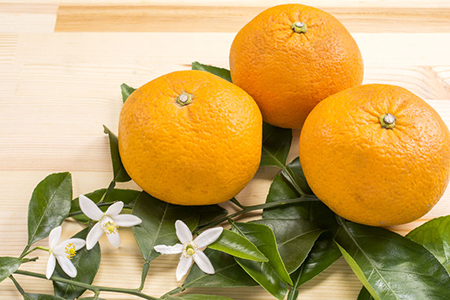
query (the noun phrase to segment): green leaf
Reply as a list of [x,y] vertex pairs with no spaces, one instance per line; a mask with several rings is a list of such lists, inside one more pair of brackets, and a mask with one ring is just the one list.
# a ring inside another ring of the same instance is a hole
[[[117,201],[122,201],[126,205],[132,205],[136,200],[140,194],[140,191],[125,189],[112,189],[106,196],[103,200],[104,203],[111,204]],[[92,200],[94,203],[98,203],[106,192],[106,189],[100,189],[93,192],[85,194],[85,196]],[[79,199],[77,196],[72,202],[70,214],[82,212],[79,205]],[[89,218],[82,213],[71,216],[72,218],[82,223],[89,223]],[[108,205],[98,207],[103,211],[106,211],[109,205]]]
[[251,241],[269,260],[268,262],[259,262],[235,258],[239,265],[257,282],[277,299],[283,299],[287,292],[286,282],[287,283],[292,285],[292,282],[280,256],[278,252],[275,237],[271,229],[264,225],[252,223],[234,223],[232,226],[232,230],[237,232]]
[[218,205],[207,205],[203,206],[198,206],[198,210],[200,215],[198,226],[204,226],[208,224],[218,218],[228,215],[228,211],[220,206]]
[[133,233],[145,261],[149,262],[161,254],[152,249],[157,245],[165,245],[172,246],[179,242],[176,233],[175,224],[176,220],[181,220],[192,230],[198,225],[199,217],[199,212],[198,207],[190,206],[182,206],[170,204],[157,199],[144,192],[141,192],[134,206],[132,213],[137,216],[142,220],[141,224],[133,227]]
[[202,64],[198,62],[193,62],[192,65],[192,70],[199,70],[208,72],[218,76],[230,82],[232,82],[231,78],[230,71],[226,69],[213,66],[209,65]]
[[341,221],[340,227],[335,237],[337,243],[344,257],[357,276],[375,299],[450,299],[450,277],[446,270],[432,254],[422,246],[400,235],[386,229],[361,225],[356,223]]
[[12,274],[19,268],[22,263],[22,259],[13,257],[0,257],[0,282],[1,282]]
[[123,83],[121,86],[121,92],[123,100],[123,103],[125,103],[128,98],[136,89],[127,85],[128,84]]
[[360,292],[358,296],[357,300],[374,300],[374,299],[365,287],[363,287]]
[[407,233],[406,237],[423,246],[435,256],[439,261],[446,269],[450,274],[450,216],[446,216],[437,218],[431,220],[416,228],[408,234]]
[[118,144],[118,137],[113,133],[104,125],[103,124],[105,134],[108,134],[109,138],[110,149],[111,157],[113,168],[113,172],[114,176],[113,181],[116,182],[126,182],[131,180],[130,176],[127,173],[122,163],[120,156]]
[[198,266],[194,264],[184,282],[182,286],[183,288],[206,287],[241,287],[254,286],[258,284],[235,262],[234,257],[223,252],[217,251],[210,249],[205,249],[204,252],[211,262],[215,270],[215,274],[207,274],[200,270]]
[[[97,243],[89,252],[85,247],[77,251],[76,255],[72,260],[73,265],[77,268],[77,276],[72,279],[64,272],[58,264],[53,275],[59,277],[79,282],[90,284],[92,283],[100,266],[101,254],[99,243]],[[65,299],[74,299],[82,295],[86,289],[65,283],[53,281],[54,291],[56,296],[59,296]],[[78,238],[86,240],[86,238],[90,228],[86,228],[71,237],[74,238]]]
[[275,166],[281,168],[285,167],[287,158],[290,150],[292,138],[292,130],[277,127],[264,122],[263,125],[262,158],[261,159],[260,166]]
[[214,243],[209,245],[208,248],[224,252],[233,256],[239,258],[257,261],[268,261],[267,257],[262,254],[255,245],[246,238],[232,231],[224,229],[220,237]]
[[44,294],[24,293],[26,294],[23,295],[24,299],[25,300],[65,300],[64,298],[56,296]]
[[312,279],[325,270],[330,266],[340,257],[341,257],[341,253],[333,239],[333,235],[329,232],[324,232],[318,239],[309,253],[307,258],[297,271],[296,271],[290,275],[294,283],[293,288],[296,289],[308,281]]
[[266,219],[254,221],[254,223],[266,225],[271,228],[275,236],[278,250],[289,274],[295,272],[305,260],[315,243],[317,238],[325,231],[310,221],[298,219]]
[[72,195],[72,183],[71,174],[67,172],[62,173],[55,173],[48,176],[37,185],[33,192],[28,209],[28,242],[27,247],[40,240],[47,237],[52,229],[61,225],[68,215],[70,210]]
[[[333,235],[339,228],[335,214],[325,205],[321,201],[301,203],[279,208],[264,209],[263,214],[263,220],[303,220],[313,224],[321,229],[331,231],[322,233],[315,243],[313,247],[307,247],[307,251],[311,250],[304,262],[291,276],[294,283],[294,288],[297,288],[303,284],[316,276],[326,269],[342,255],[333,240]],[[298,157],[287,166],[298,182],[295,185],[282,174],[283,171],[276,175],[271,185],[266,201],[266,203],[273,202],[281,202],[288,199],[293,199],[301,196],[301,192],[308,194],[308,189]],[[289,252],[283,253],[280,251],[284,260],[291,255]],[[292,270],[291,264],[286,262],[288,269]],[[275,234],[278,241],[277,232],[275,230]]]
[[164,299],[169,300],[232,300],[234,299],[222,296],[212,295],[191,294],[183,294],[185,295],[173,296],[168,296]]
[[292,187],[298,194],[302,195],[306,194],[307,195],[314,195],[307,182],[300,163],[299,157],[297,157],[283,169],[281,170],[281,174],[284,178]]

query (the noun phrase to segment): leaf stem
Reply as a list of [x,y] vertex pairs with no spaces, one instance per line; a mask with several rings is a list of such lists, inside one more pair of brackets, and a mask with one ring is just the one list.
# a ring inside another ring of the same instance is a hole
[[[134,289],[130,289],[118,288],[102,286],[93,285],[63,278],[54,276],[49,279],[56,281],[72,285],[90,290],[95,293],[99,293],[103,291],[120,293],[133,295],[144,299],[153,300],[158,300],[158,298],[153,297],[149,295],[145,294],[138,290]],[[14,274],[17,274],[34,277],[43,279],[47,279],[45,275],[43,274],[27,271],[20,270],[16,270]]]
[[139,288],[138,289],[140,292],[144,288],[145,282],[150,266],[149,263],[151,262],[146,261],[143,266],[141,277],[141,283]]
[[25,294],[25,292],[21,286],[13,276],[14,275],[10,275],[9,277],[13,282],[16,288],[23,297]]
[[180,293],[184,291],[186,289],[182,287],[178,287],[166,293],[160,297],[160,299],[164,299],[168,296]]
[[279,202],[270,202],[251,206],[247,206],[240,211],[222,218],[220,218],[198,229],[197,232],[198,233],[204,230],[218,225],[223,222],[241,215],[251,211],[262,209],[281,207],[287,205],[295,204],[304,202],[321,201],[317,197],[313,196],[305,195],[298,198],[291,199],[287,199]]
[[113,190],[116,184],[115,179],[115,177],[110,183],[108,187],[98,203],[101,204],[105,203],[103,202],[104,200],[111,190]]
[[234,198],[230,199],[230,203],[231,202],[237,206],[242,209],[243,209],[247,206],[242,205],[237,199],[233,197]]
[[40,246],[38,246],[28,251],[21,254],[19,258],[21,259],[24,258],[24,257],[38,249],[41,250],[48,252],[49,252],[49,248],[47,248]]

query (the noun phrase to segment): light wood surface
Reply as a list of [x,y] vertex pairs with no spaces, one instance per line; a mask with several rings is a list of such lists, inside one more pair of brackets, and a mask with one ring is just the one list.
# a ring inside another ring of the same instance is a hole
[[[228,68],[228,51],[236,32],[260,11],[282,1],[231,1],[207,0],[185,1],[98,0],[92,1],[58,0],[0,0],[0,256],[19,256],[27,241],[27,205],[36,184],[51,172],[70,171],[73,177],[74,196],[108,186],[112,176],[108,141],[102,130],[103,123],[116,133],[121,105],[120,84],[125,83],[137,87],[156,77],[174,70],[188,69],[193,60]],[[450,0],[355,1],[311,0],[303,2],[329,11],[346,25],[360,46],[365,62],[365,83],[388,83],[402,86],[421,96],[436,109],[450,127]],[[119,249],[114,249],[102,238],[102,262],[95,284],[128,288],[138,288],[143,260],[130,230],[121,230],[123,242]],[[333,266],[301,288],[300,299],[356,299],[361,285],[344,260],[340,259]],[[178,257],[163,255],[152,262],[144,292],[157,297],[177,286],[175,273]],[[264,202],[269,185],[276,172],[275,168],[262,168],[248,187],[237,197],[248,205]],[[260,287],[228,289],[195,289],[190,292],[215,293],[237,299],[274,299]],[[431,212],[416,222],[391,228],[402,235],[425,221],[438,216],[450,214],[450,190]],[[51,282],[16,276],[28,293],[52,293]],[[0,284],[0,299],[22,299],[9,279]],[[37,262],[24,265],[24,269],[45,273],[47,255],[42,252]],[[68,237],[81,228],[76,222],[65,222],[63,236]],[[102,292],[102,299],[138,299],[135,297]],[[294,141],[290,158],[296,158],[299,132],[294,130]],[[118,187],[139,188],[131,182]],[[47,246],[47,238],[37,244]],[[223,204],[232,211],[232,205]]]

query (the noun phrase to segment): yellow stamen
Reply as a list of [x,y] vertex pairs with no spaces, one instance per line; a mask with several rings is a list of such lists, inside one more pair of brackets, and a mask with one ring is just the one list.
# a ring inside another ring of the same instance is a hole
[[195,244],[189,244],[187,245],[186,245],[184,249],[185,251],[185,256],[190,257],[196,253],[197,247]]
[[69,259],[74,259],[72,258],[76,256],[76,248],[74,244],[73,243],[69,243],[65,248],[65,253],[68,254],[67,257]]
[[117,230],[119,227],[116,223],[112,221],[105,222],[102,226],[103,231],[107,234],[113,234],[117,233]]

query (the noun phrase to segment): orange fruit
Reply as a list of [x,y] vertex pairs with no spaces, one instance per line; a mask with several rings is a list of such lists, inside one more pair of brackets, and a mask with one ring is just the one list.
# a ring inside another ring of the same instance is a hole
[[258,169],[262,150],[262,117],[258,107],[252,98],[239,87],[219,77],[203,71],[177,71],[157,78],[142,86],[131,94],[121,110],[119,124],[119,150],[124,167],[132,179],[145,191],[157,198],[170,203],[184,205],[202,205],[218,203],[231,199],[246,186]]
[[273,125],[286,128],[300,128],[309,113],[318,102],[335,93],[362,83],[363,75],[363,63],[360,51],[355,41],[345,27],[333,16],[316,8],[298,4],[287,4],[273,7],[262,12],[242,28],[236,36],[232,44],[229,56],[231,76],[234,83],[244,89],[255,99],[261,110],[264,120]]
[[449,181],[450,165],[450,134],[448,128],[436,111],[423,100],[407,90],[397,86],[377,84],[354,87],[331,96],[319,103],[309,115],[301,131],[299,147],[300,160],[306,179],[315,195],[340,216],[351,221],[372,226],[385,226],[403,224],[417,219],[425,214],[436,204],[443,194]]

